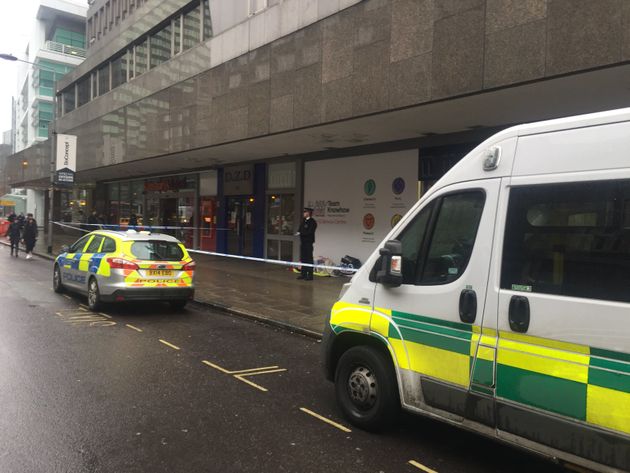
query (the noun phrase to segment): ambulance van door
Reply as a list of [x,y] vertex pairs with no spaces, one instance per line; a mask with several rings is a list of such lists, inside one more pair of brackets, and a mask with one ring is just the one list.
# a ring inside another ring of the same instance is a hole
[[[577,458],[625,471],[630,471],[630,293],[630,172],[627,168],[545,175],[533,174],[512,177],[502,249],[498,309],[499,338],[496,375],[497,428],[501,437],[557,457]],[[528,156],[542,155],[554,141],[553,137],[545,136],[545,149],[534,149]],[[604,147],[594,146],[593,164],[602,163]],[[564,143],[571,143],[570,136],[557,138]],[[586,131],[580,130],[579,139],[584,140]],[[576,162],[576,154],[571,151],[571,159]],[[558,150],[556,161],[562,159]],[[528,150],[526,142],[521,149]]]
[[402,403],[409,408],[427,410],[461,421],[465,416],[473,363],[483,317],[497,206],[502,179],[494,178],[454,184],[440,189],[420,210],[395,238],[402,243],[402,284],[396,288],[382,283],[376,284],[372,322],[372,329],[386,336],[394,350],[400,375]]

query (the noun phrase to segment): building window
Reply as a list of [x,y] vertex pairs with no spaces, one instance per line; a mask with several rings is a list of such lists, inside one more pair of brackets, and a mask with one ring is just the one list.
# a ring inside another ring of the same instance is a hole
[[187,50],[198,44],[201,39],[201,19],[199,3],[195,2],[194,7],[183,14],[183,51]]
[[202,0],[203,16],[203,39],[206,40],[212,37],[212,26],[210,10],[209,0]]
[[77,107],[84,105],[91,100],[91,75],[87,75],[81,79],[77,82]]
[[147,46],[148,40],[145,39],[142,43],[135,45],[135,62],[134,77],[136,77],[143,73],[147,71]]
[[126,82],[127,78],[127,54],[125,53],[112,60],[111,65],[112,89],[116,88]]
[[53,97],[54,79],[55,74],[51,71],[41,69],[38,71],[39,77],[39,95],[49,97]]
[[53,104],[48,102],[38,102],[38,137],[47,138],[48,136],[48,130],[49,124],[53,118]]
[[[85,35],[82,31],[81,33],[72,31],[62,28],[57,28],[53,36],[53,41],[74,47],[85,48]],[[88,33],[91,29],[91,18],[88,22]]]
[[72,112],[75,108],[75,86],[73,85],[62,93],[63,101],[63,109],[65,114]]
[[170,23],[150,37],[150,68],[153,68],[169,60],[171,56],[171,25]]
[[182,19],[181,15],[177,15],[172,22],[173,40],[172,45],[173,43],[173,55],[177,55],[182,51],[181,46],[181,27]]
[[107,63],[100,67],[97,72],[98,78],[98,96],[103,95],[108,92],[109,92],[110,88],[110,65],[111,64]]

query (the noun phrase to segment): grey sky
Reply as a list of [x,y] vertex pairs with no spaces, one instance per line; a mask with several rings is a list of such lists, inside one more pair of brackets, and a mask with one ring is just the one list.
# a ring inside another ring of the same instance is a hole
[[[10,53],[19,58],[24,58],[24,54],[35,19],[35,15],[41,0],[0,0],[0,53]],[[11,129],[11,97],[17,94],[17,79],[19,67],[18,63],[0,60],[0,132]],[[76,4],[87,5],[87,0],[66,0]]]

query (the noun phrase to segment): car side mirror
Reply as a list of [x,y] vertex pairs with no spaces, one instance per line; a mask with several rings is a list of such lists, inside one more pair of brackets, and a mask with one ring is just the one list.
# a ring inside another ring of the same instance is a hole
[[381,256],[382,264],[376,275],[376,282],[391,287],[398,287],[403,283],[402,270],[402,245],[400,241],[396,240],[390,240],[385,243],[384,247],[379,250]]
[[61,251],[61,253],[68,253],[70,248],[68,245],[62,245],[60,249]]

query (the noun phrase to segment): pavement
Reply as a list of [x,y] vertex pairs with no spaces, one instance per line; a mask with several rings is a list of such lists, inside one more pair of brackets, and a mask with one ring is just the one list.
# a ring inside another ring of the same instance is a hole
[[[337,299],[343,283],[350,281],[348,277],[330,277],[316,276],[313,281],[296,280],[297,275],[288,267],[270,263],[255,262],[230,258],[193,253],[197,266],[195,277],[195,302],[244,317],[261,321],[315,338],[321,338],[326,320],[332,306]],[[69,245],[85,233],[78,230],[55,229],[53,245],[53,253],[58,254],[62,245]],[[42,234],[34,250],[36,257],[51,259],[46,252],[45,239]],[[6,238],[1,238],[0,243],[8,245]],[[20,257],[24,257],[26,253],[20,253]]]

